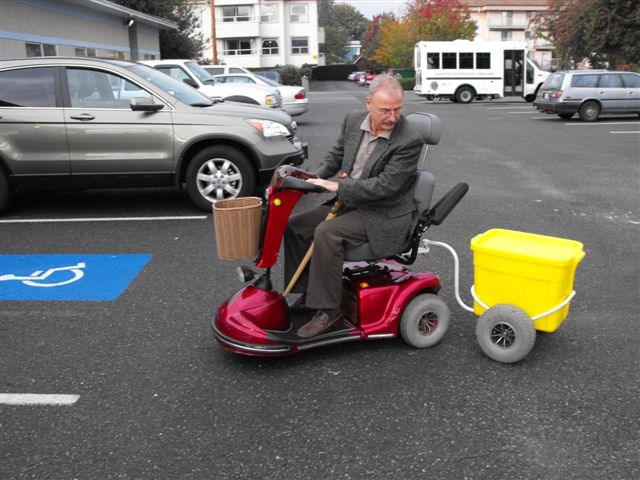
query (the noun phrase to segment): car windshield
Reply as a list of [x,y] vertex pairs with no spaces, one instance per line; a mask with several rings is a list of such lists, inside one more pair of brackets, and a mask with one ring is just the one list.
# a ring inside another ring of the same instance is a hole
[[208,72],[195,62],[189,61],[190,62],[185,62],[185,66],[204,84],[215,84],[216,82]]
[[260,80],[261,80],[269,85],[276,87],[280,87],[281,85],[277,82],[269,78],[261,76],[259,76]]
[[140,64],[129,66],[130,70],[182,102],[194,106],[203,107],[212,105],[213,103],[210,99],[193,88],[182,82],[178,81],[156,69]]

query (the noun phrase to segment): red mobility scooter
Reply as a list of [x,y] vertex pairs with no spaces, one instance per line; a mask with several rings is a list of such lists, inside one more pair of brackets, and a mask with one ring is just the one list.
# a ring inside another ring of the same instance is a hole
[[[322,188],[305,181],[311,174],[291,166],[282,166],[275,173],[266,191],[262,214],[260,248],[255,263],[262,273],[246,267],[240,267],[245,286],[219,306],[212,323],[214,336],[224,348],[236,353],[257,356],[275,356],[291,354],[324,345],[395,337],[399,335],[410,345],[420,348],[432,346],[439,342],[447,330],[450,318],[448,305],[436,295],[442,286],[438,277],[433,271],[415,272],[408,268],[416,259],[422,234],[432,225],[440,225],[467,192],[468,184],[458,183],[432,207],[431,199],[435,184],[434,175],[419,169],[416,174],[414,199],[417,206],[417,223],[406,249],[391,258],[376,259],[367,243],[346,252],[342,283],[342,320],[328,332],[309,338],[298,337],[296,333],[299,327],[310,320],[312,312],[290,312],[284,294],[272,288],[271,269],[276,263],[289,216],[298,201],[304,193],[322,191]],[[432,114],[412,113],[405,118],[421,135],[425,145],[421,155],[423,164],[428,146],[439,143],[442,128],[439,118]]]

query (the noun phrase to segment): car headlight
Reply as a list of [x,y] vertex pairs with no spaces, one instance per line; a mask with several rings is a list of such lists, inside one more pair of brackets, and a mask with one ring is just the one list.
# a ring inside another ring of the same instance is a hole
[[268,138],[278,136],[282,136],[286,137],[290,135],[290,133],[286,126],[280,123],[273,121],[261,119],[247,119],[247,121],[259,131],[264,136]]
[[265,104],[268,105],[277,105],[277,100],[275,96],[270,94],[265,97]]

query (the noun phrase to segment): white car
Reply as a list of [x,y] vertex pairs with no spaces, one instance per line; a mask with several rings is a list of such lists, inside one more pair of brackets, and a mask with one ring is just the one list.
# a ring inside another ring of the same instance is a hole
[[230,73],[222,75],[214,75],[213,78],[227,85],[232,84],[237,85],[241,84],[262,85],[270,86],[279,90],[282,97],[282,109],[291,116],[296,116],[301,115],[307,112],[309,107],[309,102],[304,88],[300,86],[296,86],[282,85],[272,80],[262,76],[249,73]]
[[162,72],[199,90],[213,100],[224,100],[259,105],[274,108],[282,108],[282,97],[278,89],[267,85],[226,85],[217,81],[196,62],[192,60],[145,60],[139,62],[150,66]]

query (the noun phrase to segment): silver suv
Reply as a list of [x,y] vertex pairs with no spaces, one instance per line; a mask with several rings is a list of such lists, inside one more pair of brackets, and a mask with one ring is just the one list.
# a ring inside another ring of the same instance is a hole
[[543,112],[555,114],[564,119],[571,119],[577,112],[581,120],[588,122],[597,121],[600,115],[613,113],[618,114],[640,114],[640,74],[631,72],[621,72],[601,70],[578,70],[576,71],[558,71],[549,75],[539,90],[537,97],[533,103],[534,107]]
[[283,111],[244,104],[213,101],[192,88],[148,66],[122,61],[84,58],[43,57],[0,61],[0,212],[8,206],[15,191],[38,189],[68,190],[101,187],[129,187],[184,186],[195,204],[208,212],[215,200],[253,194],[256,186],[267,183],[273,171],[281,164],[300,165],[306,158],[306,146],[296,137],[296,124]]

